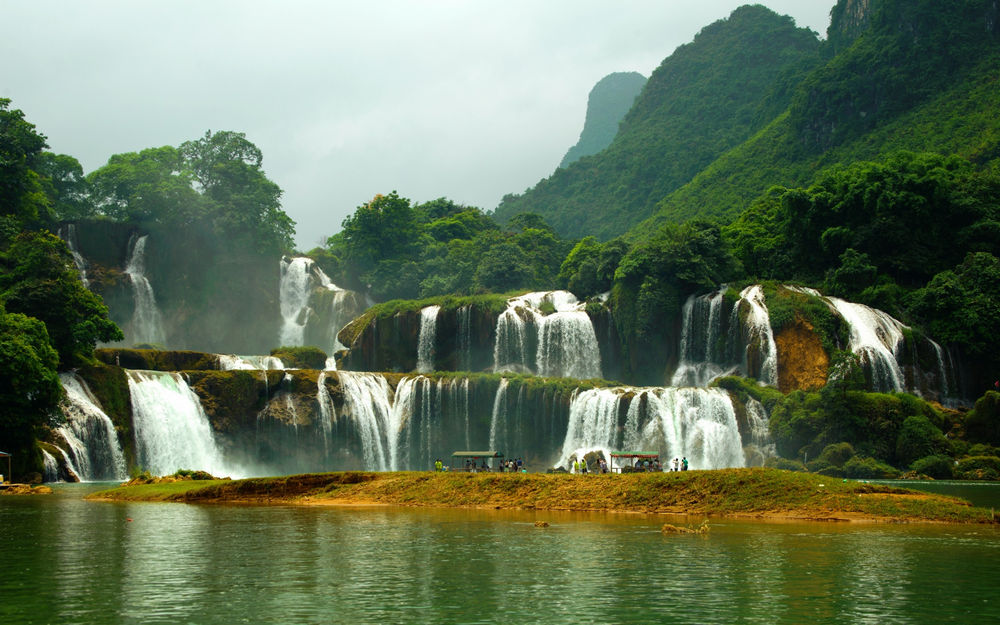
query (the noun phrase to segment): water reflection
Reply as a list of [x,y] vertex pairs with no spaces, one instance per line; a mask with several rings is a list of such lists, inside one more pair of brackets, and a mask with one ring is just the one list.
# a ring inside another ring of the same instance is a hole
[[[239,507],[81,502],[75,494],[33,499],[0,498],[0,553],[7,575],[0,576],[0,617],[5,622],[82,623],[384,623],[407,622],[448,623],[653,623],[832,623],[997,622],[1000,611],[993,603],[994,581],[1000,572],[1000,534],[991,527],[714,523],[708,536],[661,535],[662,516],[365,508]],[[535,528],[535,519],[551,522],[549,528]],[[702,519],[671,520],[694,525]]]

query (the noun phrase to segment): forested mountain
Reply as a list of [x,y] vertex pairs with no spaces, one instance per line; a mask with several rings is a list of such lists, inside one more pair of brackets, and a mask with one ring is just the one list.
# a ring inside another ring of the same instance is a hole
[[815,33],[796,27],[791,18],[780,16],[759,5],[740,7],[727,18],[705,27],[690,44],[681,46],[656,69],[625,119],[612,145],[602,152],[580,160],[554,174],[520,196],[506,196],[495,213],[502,222],[519,213],[534,212],[544,216],[562,236],[595,235],[605,239],[618,235],[650,215],[658,201],[685,183],[722,154],[747,140],[790,104],[790,87],[819,62],[820,43]]
[[583,157],[598,153],[610,145],[618,131],[619,124],[631,108],[647,80],[644,76],[636,72],[616,72],[604,77],[594,86],[589,95],[585,123],[578,142],[568,150],[559,167],[564,168]]
[[809,184],[817,173],[830,166],[877,159],[901,150],[926,151],[960,155],[985,168],[1000,157],[1000,120],[995,113],[1000,105],[1000,37],[998,31],[998,3],[992,0],[976,0],[944,4],[928,1],[883,0],[864,3],[842,0],[833,11],[827,46],[828,60],[796,85],[790,107],[750,140],[726,154],[699,173],[690,183],[660,201],[656,209],[656,220],[679,221],[695,217],[733,218],[772,185],[796,186]]

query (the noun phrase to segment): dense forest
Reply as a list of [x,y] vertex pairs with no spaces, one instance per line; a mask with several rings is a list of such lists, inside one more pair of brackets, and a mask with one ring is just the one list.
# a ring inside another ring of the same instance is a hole
[[[773,325],[801,317],[824,333],[834,372],[823,389],[784,394],[740,379],[718,382],[767,406],[778,451],[787,458],[812,457],[811,469],[872,476],[892,467],[950,477],[954,459],[975,458],[968,471],[1000,478],[1000,395],[988,391],[971,409],[958,414],[910,396],[870,394],[830,315],[804,296],[782,310],[776,284],[798,284],[884,310],[963,356],[973,388],[985,390],[1000,370],[1000,152],[996,103],[999,60],[996,3],[970,0],[946,7],[927,1],[873,0],[867,13],[851,13],[843,0],[836,7],[826,41],[760,6],[741,7],[679,48],[653,73],[607,149],[571,163],[521,196],[507,196],[494,213],[442,199],[416,204],[394,190],[363,200],[324,246],[305,252],[339,285],[365,293],[378,302],[561,289],[609,308],[629,366],[637,372],[650,368],[651,350],[677,329],[668,326],[690,295],[762,282],[774,297]],[[0,100],[0,355],[3,371],[0,445],[29,451],[39,430],[52,422],[61,393],[57,373],[90,361],[96,343],[122,340],[99,293],[112,297],[116,275],[95,275],[92,289],[83,287],[65,243],[53,234],[65,223],[97,223],[157,235],[160,247],[152,270],[174,274],[162,297],[179,310],[213,309],[217,317],[203,329],[205,350],[214,336],[266,306],[254,286],[292,247],[293,222],[280,207],[281,189],[262,172],[263,154],[240,132],[220,131],[183,143],[112,156],[106,165],[85,176],[75,158],[46,151],[46,139],[9,100]]]

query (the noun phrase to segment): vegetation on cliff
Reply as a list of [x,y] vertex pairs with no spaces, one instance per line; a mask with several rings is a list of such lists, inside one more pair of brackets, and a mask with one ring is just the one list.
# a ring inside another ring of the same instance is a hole
[[991,511],[972,507],[960,500],[881,485],[833,480],[820,476],[767,469],[731,469],[727,470],[645,474],[569,475],[483,473],[338,473],[206,482],[189,481],[122,487],[93,494],[94,499],[141,501],[228,502],[365,505],[369,504],[453,507],[524,508],[544,510],[588,510],[789,519],[996,523]]

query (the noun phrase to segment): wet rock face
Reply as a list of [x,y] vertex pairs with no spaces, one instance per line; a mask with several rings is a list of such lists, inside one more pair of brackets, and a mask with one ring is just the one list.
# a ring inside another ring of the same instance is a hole
[[784,394],[796,390],[816,390],[826,384],[830,362],[828,354],[824,350],[819,336],[807,322],[800,320],[786,327],[774,337],[778,353],[778,387]]

